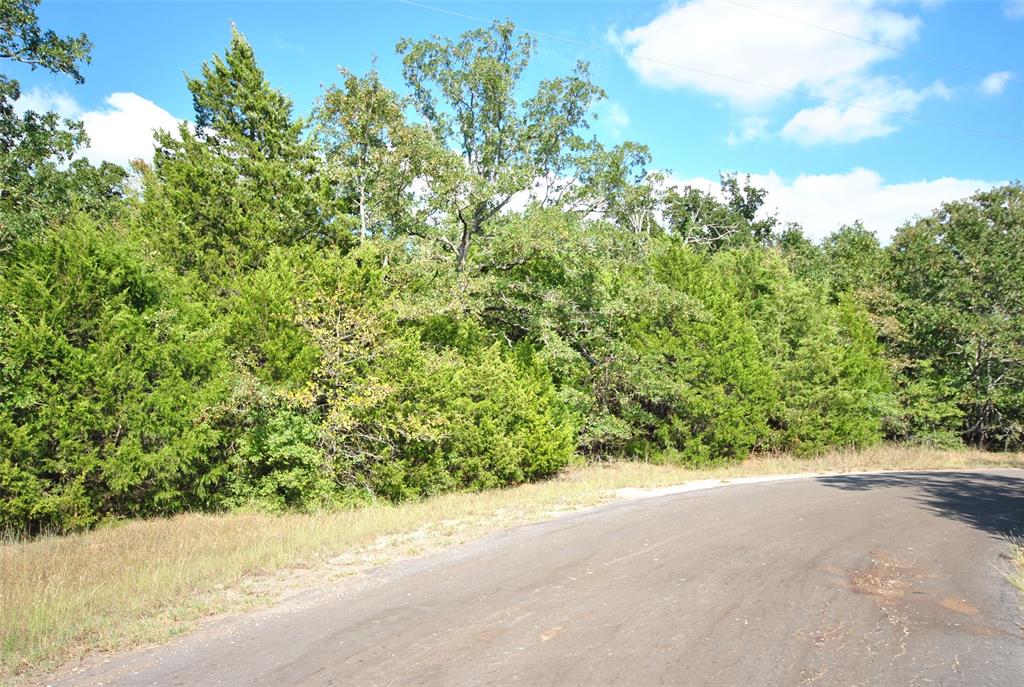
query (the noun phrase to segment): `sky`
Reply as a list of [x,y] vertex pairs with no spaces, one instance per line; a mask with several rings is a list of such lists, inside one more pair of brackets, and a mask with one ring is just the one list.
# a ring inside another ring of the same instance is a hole
[[464,2],[384,0],[377,2],[242,2],[42,0],[40,24],[61,33],[86,32],[95,45],[83,85],[38,71],[10,70],[22,83],[22,108],[51,109],[83,120],[93,142],[86,156],[120,163],[151,156],[153,128],[172,129],[192,116],[192,102],[183,77],[228,45],[232,21],[247,36],[270,82],[293,99],[297,115],[307,115],[324,86],[337,80],[338,65],[362,73],[375,64],[387,86],[404,91],[395,45],[403,37],[455,36],[497,18],[509,18],[537,39],[537,53],[527,73],[524,95],[539,80],[569,73],[579,59],[590,63],[592,76],[609,96],[595,109],[594,134],[609,146],[630,139],[650,146],[654,167],[668,173],[673,182],[713,191],[721,172],[740,172],[768,191],[766,209],[802,224],[807,234],[818,239],[858,219],[886,241],[899,225],[945,202],[1024,176],[1024,0],[693,0],[674,2]]

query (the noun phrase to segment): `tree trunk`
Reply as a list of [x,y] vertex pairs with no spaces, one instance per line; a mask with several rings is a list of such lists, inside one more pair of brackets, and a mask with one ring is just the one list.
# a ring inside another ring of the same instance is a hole
[[457,249],[456,254],[456,271],[461,273],[464,269],[468,254],[469,246],[472,232],[471,227],[467,225],[463,229]]
[[368,232],[367,229],[366,206],[366,197],[365,184],[360,183],[360,198],[359,203],[360,225],[360,235],[361,241],[366,241]]

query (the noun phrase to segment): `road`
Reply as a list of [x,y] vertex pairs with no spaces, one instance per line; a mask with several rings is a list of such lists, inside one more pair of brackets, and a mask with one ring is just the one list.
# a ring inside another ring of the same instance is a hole
[[496,534],[460,548],[396,564],[334,588],[305,593],[272,610],[215,623],[171,645],[123,655],[49,683],[64,685],[501,685],[895,685],[1024,686],[1024,637],[1018,592],[1004,580],[1006,539],[1024,526],[1024,472],[995,470],[945,473],[900,473],[827,477],[735,486],[615,504]]

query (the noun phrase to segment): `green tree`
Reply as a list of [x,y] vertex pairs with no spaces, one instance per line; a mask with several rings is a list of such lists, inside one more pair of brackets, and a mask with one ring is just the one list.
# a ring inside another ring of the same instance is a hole
[[512,342],[530,342],[551,371],[567,404],[581,417],[580,449],[591,455],[654,455],[667,450],[687,461],[706,461],[738,457],[769,439],[768,417],[773,408],[772,374],[754,330],[743,318],[742,304],[733,297],[727,280],[707,262],[707,256],[668,237],[641,234],[554,208],[533,208],[520,217],[508,217],[496,227],[494,240],[481,254],[481,261],[502,266],[482,272],[468,287],[480,290],[477,308],[484,323]]
[[876,330],[863,306],[848,297],[833,305],[825,289],[795,277],[779,254],[750,246],[716,253],[711,261],[725,278],[726,286],[743,308],[743,320],[756,330],[773,385],[778,389],[777,402],[769,412],[769,423],[775,431],[765,447],[812,454],[832,446],[863,446],[882,440],[882,427],[894,410],[890,377]]
[[723,199],[719,200],[709,191],[703,191],[688,186],[681,190],[669,189],[665,196],[665,219],[667,228],[686,244],[705,248],[712,251],[740,245],[768,245],[778,218],[772,215],[758,217],[765,201],[766,191],[750,184],[749,174],[742,183],[736,174],[722,174],[720,181],[720,191]]
[[321,439],[325,460],[336,480],[346,488],[399,499],[457,489],[495,487],[551,475],[570,460],[574,447],[575,424],[558,397],[547,371],[526,346],[511,347],[491,341],[488,333],[470,319],[438,314],[420,323],[402,322],[399,316],[405,292],[395,280],[395,266],[383,267],[378,247],[371,244],[360,247],[330,270],[336,281],[306,307],[303,324],[322,352],[311,390],[310,405],[322,415]]
[[960,434],[964,441],[979,447],[1009,450],[1024,446],[1024,222],[1024,188],[1018,183],[979,193],[966,200],[947,203],[931,215],[899,229],[889,250],[891,298],[881,313],[890,317],[889,346],[901,369],[901,381],[907,401],[925,402],[925,406],[908,405],[904,431],[911,437],[934,433],[937,421]]
[[143,516],[213,505],[208,478],[220,453],[220,430],[211,421],[211,411],[230,388],[230,369],[209,311],[186,297],[191,288],[162,266],[122,228],[100,228],[86,218],[49,229],[36,240],[20,242],[9,265],[0,274],[0,447],[0,528],[73,530],[110,516]]
[[[41,113],[29,110],[19,114],[16,103],[21,94],[20,83],[15,79],[0,73],[0,254],[7,252],[18,238],[37,232],[48,223],[66,218],[77,208],[102,216],[113,210],[109,201],[123,198],[125,172],[115,165],[104,163],[97,169],[84,160],[71,161],[75,154],[88,140],[81,122],[65,119],[53,112]],[[62,37],[39,26],[36,10],[40,0],[0,0],[0,58],[22,64],[33,70],[40,69],[68,76],[79,84],[84,82],[80,66],[88,63],[92,44],[84,33],[76,37]]]
[[[462,164],[450,178],[436,178],[428,190],[429,201],[443,212],[456,235],[433,234],[454,257],[456,269],[464,270],[473,240],[484,235],[491,221],[507,206],[516,194],[561,196],[578,163],[594,151],[594,144],[583,137],[591,107],[605,92],[591,82],[587,64],[580,62],[570,76],[541,81],[534,95],[520,103],[518,96],[526,69],[535,50],[535,42],[523,33],[517,37],[513,23],[496,21],[490,28],[467,31],[456,41],[440,37],[417,41],[403,39],[396,48],[403,59],[403,75],[412,92],[413,104],[439,140],[462,156]],[[554,188],[537,189],[535,183]]]
[[320,245],[344,244],[348,238],[339,235],[332,223],[335,208],[311,141],[303,139],[303,122],[292,117],[292,103],[280,92],[271,87],[257,63],[251,46],[234,27],[228,51],[202,66],[200,77],[186,79],[195,107],[195,125],[182,124],[176,134],[158,132],[153,172],[146,175],[146,205],[142,220],[153,228],[166,254],[183,269],[195,269],[208,278],[220,281],[228,275],[261,265],[271,247],[305,242]]
[[844,226],[822,241],[822,255],[827,264],[828,277],[834,300],[838,300],[842,294],[864,294],[880,287],[884,281],[887,256],[874,232],[868,230],[858,221],[851,226]]
[[775,246],[782,256],[793,275],[799,279],[809,284],[823,284],[828,282],[828,269],[821,246],[816,244],[804,234],[803,227],[797,223],[787,223],[784,229],[776,234],[775,241]]
[[714,264],[708,264],[700,253],[674,243],[656,257],[653,264],[658,280],[678,295],[673,304],[639,315],[637,352],[649,360],[651,399],[644,404],[659,421],[654,433],[660,448],[677,449],[688,462],[744,458],[752,448],[768,445],[770,433],[768,423],[777,395],[771,370],[754,327],[744,317],[744,305],[733,295]]
[[661,229],[657,221],[658,212],[662,210],[664,175],[647,171],[652,157],[647,146],[628,141],[609,150],[594,144],[591,153],[578,159],[574,185],[566,189],[563,207],[585,216],[597,215],[619,226],[635,233],[658,233]]
[[416,209],[414,182],[429,183],[432,178],[446,175],[445,169],[454,170],[458,165],[424,126],[409,125],[403,112],[407,102],[382,84],[375,70],[361,77],[341,68],[342,84],[328,86],[314,111],[315,134],[317,142],[326,159],[327,172],[337,195],[347,201],[345,205],[356,210],[355,222],[359,239],[364,241],[373,235],[392,236],[410,231],[428,219]]

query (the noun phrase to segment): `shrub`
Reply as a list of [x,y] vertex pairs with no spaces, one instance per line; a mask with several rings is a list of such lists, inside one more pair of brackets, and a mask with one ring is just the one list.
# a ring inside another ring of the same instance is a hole
[[395,499],[465,488],[474,489],[507,485],[550,475],[567,463],[573,454],[575,426],[558,397],[549,375],[525,344],[515,348],[488,341],[487,332],[469,320],[461,321],[439,316],[421,324],[397,322],[395,292],[387,282],[389,274],[373,248],[365,248],[336,264],[337,288],[323,294],[306,319],[306,327],[323,352],[314,380],[314,403],[323,412],[322,442],[339,483]]
[[827,291],[794,278],[780,255],[768,251],[745,249],[716,254],[715,265],[726,277],[733,294],[743,304],[744,318],[756,331],[778,395],[768,421],[775,430],[766,447],[811,454],[836,446],[865,446],[882,440],[884,423],[895,411],[892,385],[881,345],[866,310],[851,296],[842,296],[833,304]]
[[229,367],[208,311],[183,296],[188,291],[179,278],[156,265],[117,227],[102,229],[84,219],[54,228],[36,240],[20,244],[0,277],[0,441],[0,526],[33,530],[42,528],[75,529],[111,515],[143,515],[172,512],[205,503],[204,481],[219,434],[206,412],[229,388]]

